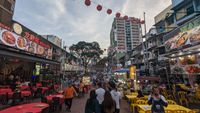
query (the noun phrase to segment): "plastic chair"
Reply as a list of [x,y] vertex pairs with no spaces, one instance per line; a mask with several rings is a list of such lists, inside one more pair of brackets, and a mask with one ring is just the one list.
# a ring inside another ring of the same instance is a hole
[[52,99],[52,103],[53,111],[57,111],[58,107],[60,111],[61,109],[62,111],[62,105],[60,101],[60,98],[58,97],[53,97]]
[[41,97],[41,102],[44,103],[48,103],[48,101],[46,97]]
[[197,111],[192,110],[187,113],[197,113]]
[[178,104],[174,101],[172,100],[167,100],[168,104],[174,105]]
[[13,101],[12,102],[13,105],[19,104],[22,100],[21,92],[14,92],[12,98]]
[[142,98],[138,98],[141,100],[148,100],[148,97],[140,97]]
[[174,113],[174,111],[170,110],[165,110],[165,113]]
[[174,112],[172,113],[187,113],[187,111],[183,110],[174,110]]
[[8,94],[0,94],[0,105],[6,105],[8,102]]
[[42,88],[37,88],[36,95],[34,96],[38,97],[42,97],[43,93],[42,95]]
[[138,108],[137,110],[136,105],[139,105],[137,104],[141,105],[146,104],[146,101],[144,100],[138,100],[134,103],[130,105],[132,106],[129,107],[131,107],[131,111],[134,111],[135,108],[138,112]]
[[186,97],[187,93],[182,91],[178,92],[179,101],[182,106],[184,102],[185,103],[187,107],[188,105],[188,101]]
[[147,110],[147,111],[144,112],[146,113],[151,113],[151,110]]
[[147,102],[143,100],[138,100],[137,99],[136,104],[145,104]]

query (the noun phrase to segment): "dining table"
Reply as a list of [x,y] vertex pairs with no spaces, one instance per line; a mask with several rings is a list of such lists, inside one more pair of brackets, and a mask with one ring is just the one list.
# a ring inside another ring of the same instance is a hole
[[22,97],[26,97],[31,96],[32,92],[31,94],[31,91],[21,91],[21,93]]
[[64,95],[60,94],[53,94],[51,95],[46,96],[47,101],[50,103],[51,103],[54,97],[59,97],[60,99],[60,104],[63,104],[64,102],[64,98],[65,100]]
[[0,94],[4,94],[12,92],[12,89],[8,88],[0,88]]
[[28,90],[29,88],[29,86],[25,85],[23,85],[19,87],[21,91],[22,90]]
[[[192,110],[183,106],[179,105],[168,105],[168,106],[163,108],[166,110],[171,110],[172,111],[179,110],[183,110],[187,112],[188,113],[191,111],[192,111]],[[140,109],[139,110],[140,113],[144,113],[148,111],[151,111],[151,105],[138,105],[136,106]]]
[[42,83],[36,83],[36,87],[42,87]]
[[7,85],[0,85],[0,88],[9,88],[11,86]]
[[8,108],[0,111],[0,113],[41,113],[43,109],[47,108],[48,106],[49,108],[49,105],[45,103],[30,103],[28,104],[23,104],[11,107]]

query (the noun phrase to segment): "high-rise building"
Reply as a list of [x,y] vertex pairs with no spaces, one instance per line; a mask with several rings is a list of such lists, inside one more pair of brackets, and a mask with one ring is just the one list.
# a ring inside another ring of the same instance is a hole
[[10,27],[12,24],[11,25],[12,21],[12,18],[14,13],[15,1],[16,0],[0,0],[0,23],[2,23]]
[[137,22],[133,21],[137,19],[133,17],[129,17],[128,21],[123,18],[115,18],[113,23],[110,35],[110,40],[111,47],[112,47],[116,49],[117,57],[116,55],[117,59],[118,59],[123,56],[124,56],[124,54],[129,52],[131,51],[142,42],[142,37],[141,24],[139,23],[135,23]]

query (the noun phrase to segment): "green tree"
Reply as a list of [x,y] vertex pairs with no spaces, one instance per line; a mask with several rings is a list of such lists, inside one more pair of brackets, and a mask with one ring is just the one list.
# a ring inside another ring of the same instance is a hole
[[102,51],[98,43],[99,42],[91,42],[91,43],[89,42],[81,41],[76,44],[74,44],[69,48],[71,53],[75,55],[73,56],[75,56],[80,59],[81,64],[85,67],[84,68],[85,73],[87,73],[88,67],[88,66],[91,62],[92,60],[96,60],[100,59],[100,55],[104,54],[103,53],[103,49]]

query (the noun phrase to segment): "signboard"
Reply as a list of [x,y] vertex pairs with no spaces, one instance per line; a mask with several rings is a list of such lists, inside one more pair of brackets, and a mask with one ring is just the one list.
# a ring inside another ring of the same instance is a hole
[[185,24],[179,28],[178,28],[165,36],[164,37],[166,49],[168,51],[181,48],[182,47],[190,45],[196,45],[200,43],[200,17],[197,18]]
[[22,50],[35,54],[36,54],[43,57],[48,59],[52,59],[52,49],[49,44],[45,43],[42,41],[37,37],[26,31],[25,33],[24,31],[24,36],[20,35],[18,35],[22,33],[22,29],[19,24],[14,24],[13,28],[15,32],[15,33],[2,26],[0,26],[0,44],[2,44]]
[[131,79],[135,79],[136,75],[136,66],[130,66],[130,70],[129,68],[130,72],[130,77]]
[[91,78],[88,76],[84,76],[82,79],[83,84],[86,85],[90,85],[91,81]]

